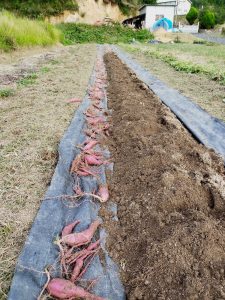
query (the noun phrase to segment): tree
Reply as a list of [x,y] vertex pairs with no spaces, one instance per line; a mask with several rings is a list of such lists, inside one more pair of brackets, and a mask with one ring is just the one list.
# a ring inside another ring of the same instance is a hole
[[190,25],[194,24],[195,21],[198,17],[198,12],[197,8],[193,7],[191,7],[187,15],[186,14],[186,18]]
[[208,10],[202,10],[199,15],[199,17],[200,27],[204,29],[210,29],[214,27],[215,25],[216,20],[215,19],[215,15],[212,11]]

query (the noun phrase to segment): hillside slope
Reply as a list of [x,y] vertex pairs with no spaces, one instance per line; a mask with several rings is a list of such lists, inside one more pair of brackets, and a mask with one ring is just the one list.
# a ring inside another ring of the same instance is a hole
[[79,22],[93,24],[98,21],[102,21],[105,17],[109,17],[115,21],[121,21],[125,16],[132,15],[136,14],[138,7],[143,4],[147,4],[156,2],[156,0],[88,0],[84,1],[80,0],[0,0],[0,10],[4,9],[12,12],[16,14],[33,18],[45,18],[50,19],[53,23],[64,22]]
[[105,17],[108,17],[115,21],[119,22],[126,18],[126,17],[121,11],[118,5],[109,1],[110,2],[106,4],[104,0],[93,1],[95,0],[87,0],[85,1],[81,0],[77,0],[78,5],[79,7],[79,11],[72,11],[66,10],[61,14],[56,16],[52,16],[48,17],[48,20],[53,24],[65,22],[65,23],[74,22],[92,24],[94,24],[99,21],[103,21]]

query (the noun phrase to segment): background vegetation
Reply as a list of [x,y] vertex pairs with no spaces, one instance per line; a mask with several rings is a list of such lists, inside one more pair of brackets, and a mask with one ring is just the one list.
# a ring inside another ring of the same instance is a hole
[[1,0],[0,3],[0,9],[3,9],[15,12],[16,13],[23,16],[27,16],[33,18],[43,17],[52,15],[56,15],[63,12],[65,10],[69,10],[74,11],[78,10],[78,5],[76,1],[77,0]]
[[104,25],[96,26],[84,24],[69,23],[67,24],[61,24],[57,26],[63,33],[65,37],[64,40],[64,44],[85,43],[97,43],[101,44],[106,43],[110,44],[117,43],[129,43],[134,39],[138,41],[143,42],[152,39],[153,35],[147,30],[141,30],[135,31],[127,27],[124,27],[118,24],[111,26]]
[[223,24],[225,21],[225,0],[192,0],[192,5],[197,8],[204,11],[208,11],[214,14],[215,16],[215,23],[218,24]]
[[7,12],[0,12],[0,49],[3,49],[5,51],[14,50],[20,47],[29,46],[33,46],[37,45],[44,46],[51,45],[57,43],[61,39],[62,35],[59,30],[50,24],[45,22],[39,21],[30,20],[26,18],[21,18],[16,17],[12,14]]

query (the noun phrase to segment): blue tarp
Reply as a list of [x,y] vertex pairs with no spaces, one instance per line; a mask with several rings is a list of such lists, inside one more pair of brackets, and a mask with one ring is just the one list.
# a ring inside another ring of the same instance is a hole
[[158,29],[159,28],[164,28],[166,31],[171,30],[172,30],[173,26],[173,25],[172,21],[167,18],[162,18],[158,20],[153,24],[152,28],[154,31]]

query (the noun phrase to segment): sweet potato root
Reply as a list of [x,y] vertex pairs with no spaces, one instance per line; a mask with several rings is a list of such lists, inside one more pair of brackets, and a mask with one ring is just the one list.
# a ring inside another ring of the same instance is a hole
[[100,185],[98,192],[98,194],[102,200],[102,202],[106,202],[109,198],[109,192],[107,184],[103,185]]
[[104,298],[94,295],[86,291],[82,288],[75,285],[70,281],[65,279],[57,278],[53,278],[49,283],[47,287],[48,292],[50,295],[59,299],[73,299],[78,298],[90,300],[105,300]]
[[100,220],[95,220],[94,222],[90,224],[89,228],[81,232],[77,233],[72,233],[62,237],[61,241],[66,244],[70,246],[78,246],[76,247],[83,245],[88,244],[91,240],[96,230],[101,223]]
[[97,140],[89,140],[84,147],[83,150],[86,151],[91,149],[99,143]]
[[64,236],[72,233],[72,232],[76,225],[77,225],[81,222],[78,220],[64,227],[62,231],[62,236]]

